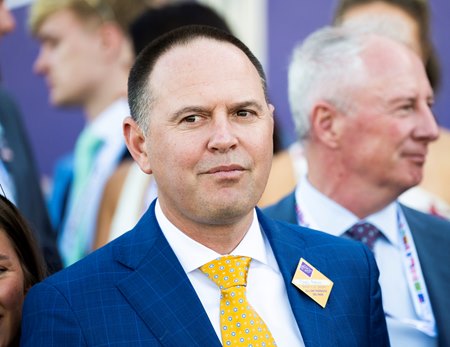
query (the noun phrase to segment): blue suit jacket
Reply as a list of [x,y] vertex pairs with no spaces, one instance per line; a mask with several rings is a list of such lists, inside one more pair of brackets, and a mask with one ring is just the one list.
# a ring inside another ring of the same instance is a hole
[[[27,295],[24,306],[21,345],[29,346],[222,346],[195,291],[157,223],[153,203],[134,229],[84,259],[33,287]],[[258,209],[258,217],[262,227],[268,238],[285,281],[288,297],[306,346],[385,346],[389,344],[385,320],[381,304],[381,294],[378,282],[378,270],[372,255],[367,248],[353,241],[336,238],[320,232],[267,219]],[[290,283],[301,256],[335,283],[325,309],[321,307]]]
[[[439,334],[438,342],[440,347],[446,347],[450,346],[450,297],[450,256],[450,223],[446,220],[429,215],[401,205],[404,214],[409,227],[413,236],[419,259],[427,287],[436,321]],[[264,209],[264,213],[273,218],[291,223],[297,224],[297,218],[295,210],[296,201],[294,191],[277,203]]]

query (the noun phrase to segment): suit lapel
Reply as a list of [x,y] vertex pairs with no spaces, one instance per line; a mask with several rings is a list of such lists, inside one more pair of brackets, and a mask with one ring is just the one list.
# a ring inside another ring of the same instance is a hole
[[115,259],[133,270],[130,275],[118,282],[117,286],[126,299],[163,346],[221,346],[220,342],[197,295],[179,262],[162,233],[157,223],[154,213],[154,202],[136,227],[133,241],[129,244],[123,245],[115,250]]
[[337,345],[336,338],[334,334],[335,327],[327,305],[324,309],[291,283],[293,277],[300,259],[302,257],[308,261],[323,273],[331,273],[334,271],[329,272],[329,266],[322,255],[312,254],[308,251],[300,231],[295,234],[296,238],[294,240],[291,233],[287,233],[280,230],[279,225],[274,223],[269,219],[265,217],[258,211],[258,216],[261,226],[268,238],[284,280],[291,307],[304,341],[306,347],[313,346],[333,346]]
[[[133,231],[129,241],[117,245],[114,251],[114,259],[131,270],[130,275],[115,284],[131,306],[143,320],[149,329],[159,340],[163,346],[176,346],[182,344],[192,346],[222,346],[196,293],[176,257],[158,226],[154,213],[154,202]],[[333,272],[323,255],[309,253],[301,233],[284,233],[279,226],[261,214],[258,209],[258,217],[271,245],[284,280],[291,307],[306,346],[336,346],[333,320],[327,307],[324,309],[294,286],[291,282],[299,260],[303,257],[325,274]]]

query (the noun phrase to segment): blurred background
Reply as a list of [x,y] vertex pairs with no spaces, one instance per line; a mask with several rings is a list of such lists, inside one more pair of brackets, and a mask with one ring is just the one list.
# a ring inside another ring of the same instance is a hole
[[[287,98],[287,68],[293,46],[314,30],[331,22],[332,13],[337,3],[333,0],[203,0],[201,2],[211,6],[224,16],[236,35],[247,44],[262,62],[268,75],[269,95],[276,109],[277,124],[281,135],[282,145],[286,147],[295,140],[294,128],[290,118],[290,113]],[[0,67],[2,82],[5,87],[13,96],[20,106],[43,181],[51,175],[56,159],[73,148],[77,136],[83,126],[83,117],[79,109],[58,109],[51,106],[48,100],[48,90],[43,79],[33,74],[33,64],[38,52],[38,43],[29,34],[26,22],[30,0],[7,0],[6,4],[12,11],[17,21],[17,28],[13,33],[5,37],[0,47]],[[448,38],[450,30],[450,0],[431,0],[432,18],[432,38],[436,47],[442,69],[442,85],[436,97],[434,112],[439,124],[450,129],[450,46]]]

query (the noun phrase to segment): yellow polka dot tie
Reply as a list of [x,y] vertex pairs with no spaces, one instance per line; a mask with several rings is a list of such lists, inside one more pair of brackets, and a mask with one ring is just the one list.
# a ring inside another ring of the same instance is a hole
[[247,300],[246,293],[247,274],[251,258],[239,256],[224,256],[210,262],[200,267],[200,270],[206,274],[211,280],[217,284],[221,291],[220,308],[220,321],[222,340],[223,346],[233,346],[262,347],[277,346],[268,328],[264,322]]

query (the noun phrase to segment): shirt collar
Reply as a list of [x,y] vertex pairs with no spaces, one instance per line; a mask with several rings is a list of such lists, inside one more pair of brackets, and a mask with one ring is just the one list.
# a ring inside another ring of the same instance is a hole
[[109,142],[113,141],[118,138],[122,139],[122,125],[123,121],[126,117],[130,115],[129,107],[126,98],[120,98],[114,102],[110,105],[103,111],[93,120],[87,125],[85,130],[91,131],[95,134],[105,142]]
[[397,202],[393,202],[381,210],[367,217],[365,220],[378,228],[388,240],[393,245],[397,246],[399,242],[398,237],[398,226],[399,228],[398,219],[398,214],[401,213],[400,208]]
[[[168,242],[181,264],[186,273],[192,272],[207,263],[221,256],[222,255],[192,239],[171,223],[163,213],[158,200],[156,200],[155,211],[156,218],[161,229]],[[248,231],[240,243],[231,253],[231,255],[238,255],[250,257],[255,260],[272,267],[274,266],[270,260],[268,254],[268,242],[262,232],[257,218],[256,211],[254,210],[252,223]]]
[[[305,220],[306,224],[313,228],[324,231],[335,236],[340,236],[353,225],[361,220],[351,212],[323,194],[310,184],[305,174],[297,186],[295,193],[295,200]],[[398,203],[393,202],[381,210],[365,218],[366,221],[372,224],[382,231],[383,235],[394,245],[398,245],[398,213],[400,213]]]

